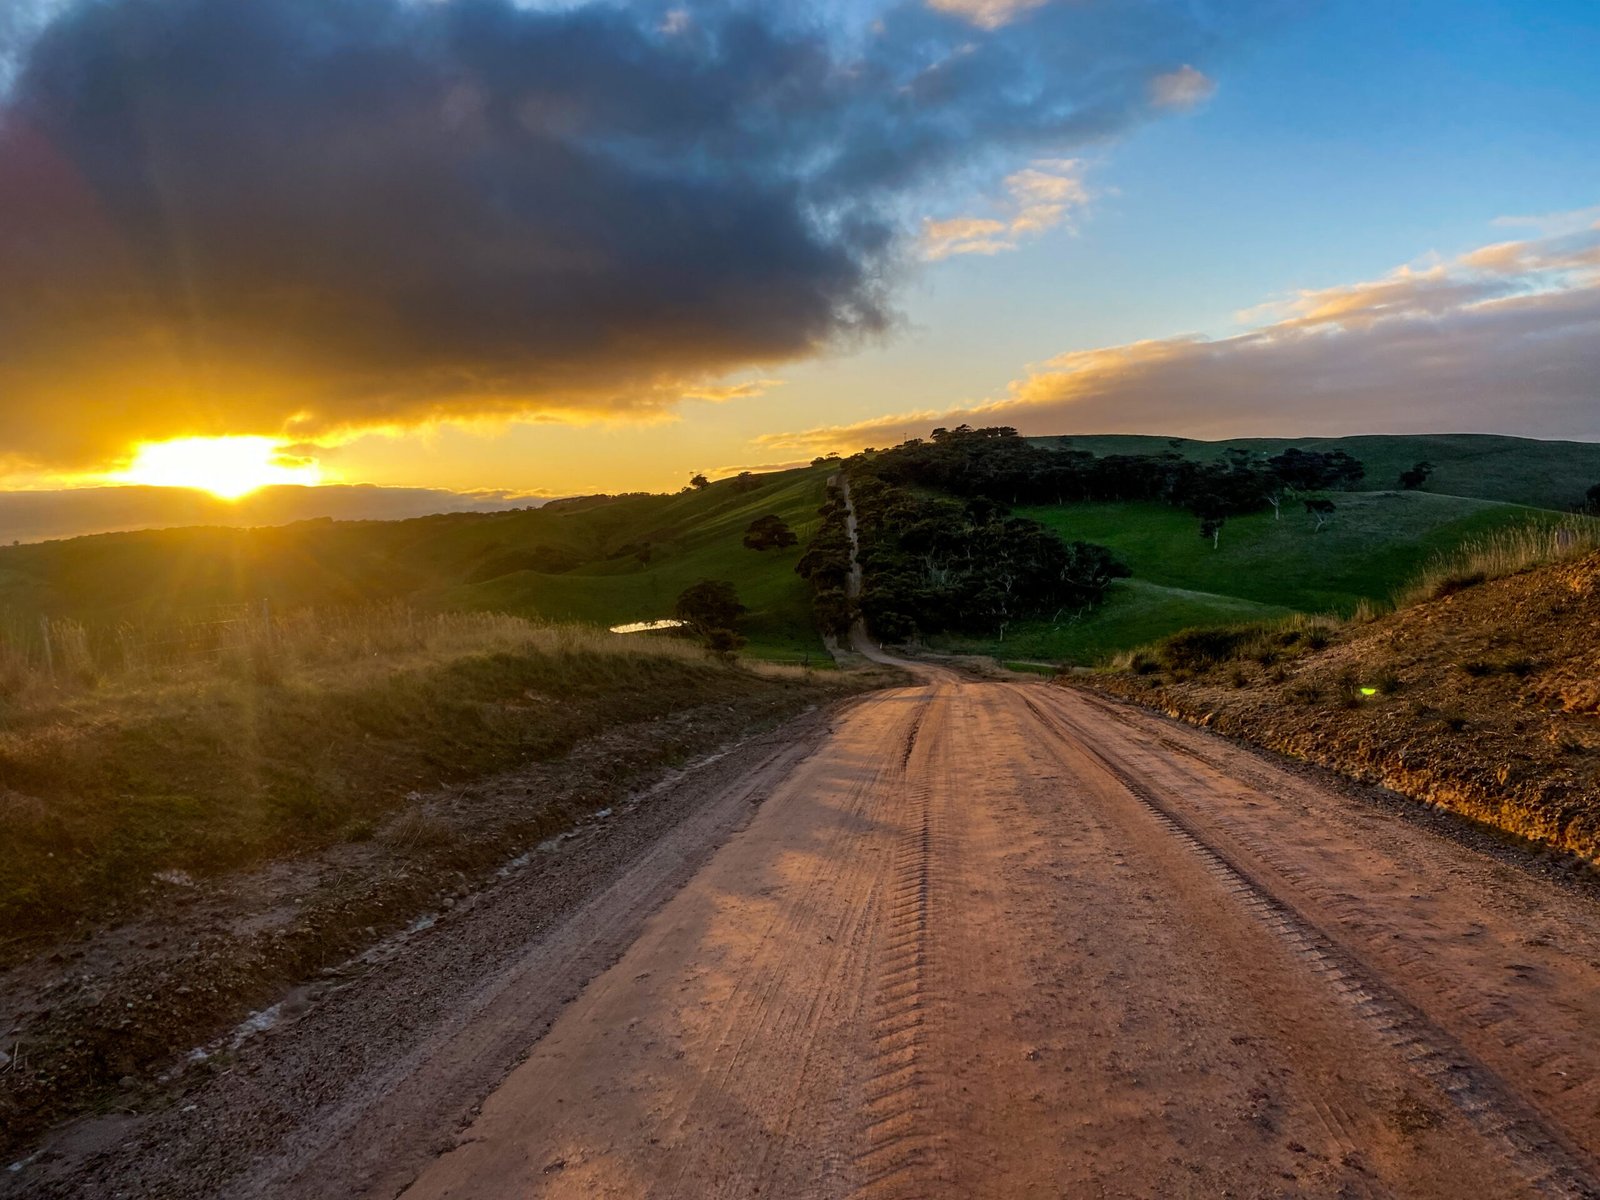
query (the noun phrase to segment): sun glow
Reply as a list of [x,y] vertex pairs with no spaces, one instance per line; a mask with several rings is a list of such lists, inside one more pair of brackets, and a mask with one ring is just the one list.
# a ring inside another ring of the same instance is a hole
[[314,486],[321,482],[321,469],[315,461],[285,455],[274,439],[256,436],[230,436],[222,437],[196,437],[139,445],[128,469],[116,477],[119,482],[203,490],[224,499],[236,500],[262,487],[285,484]]

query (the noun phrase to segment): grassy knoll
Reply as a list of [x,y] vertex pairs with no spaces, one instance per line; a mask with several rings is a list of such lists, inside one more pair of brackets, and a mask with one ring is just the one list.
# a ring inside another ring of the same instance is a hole
[[1132,567],[1135,578],[1162,585],[1308,611],[1349,611],[1361,600],[1387,600],[1427,556],[1490,529],[1531,520],[1559,521],[1560,515],[1494,502],[1416,492],[1334,493],[1338,509],[1326,527],[1317,532],[1302,512],[1286,508],[1280,521],[1269,511],[1228,519],[1216,548],[1198,536],[1196,517],[1159,504],[1090,504],[1021,509],[1020,514],[1041,521],[1063,536],[1099,542],[1112,548]]
[[[670,616],[674,598],[688,586],[707,578],[732,581],[748,611],[739,624],[748,642],[745,653],[768,660],[830,662],[812,623],[809,587],[793,570],[821,521],[816,512],[824,498],[828,470],[800,470],[761,476],[763,487],[746,492],[736,491],[726,482],[679,496],[653,497],[634,537],[665,534],[647,566],[630,556],[590,563],[559,575],[517,572],[478,584],[457,586],[423,597],[442,607],[505,611],[561,620],[611,625]],[[741,539],[752,519],[771,513],[781,516],[797,534],[800,543],[789,549],[757,552],[743,547]]]
[[1343,450],[1364,463],[1367,472],[1364,486],[1375,489],[1395,487],[1399,473],[1419,461],[1432,462],[1437,469],[1421,490],[1438,494],[1471,497],[1566,511],[1581,502],[1588,487],[1600,482],[1600,443],[1551,441],[1483,434],[1434,434],[1430,435],[1378,435],[1331,438],[1250,438],[1210,441],[1143,435],[1098,435],[1031,439],[1042,444],[1070,443],[1072,448],[1100,454],[1155,454],[1171,448],[1195,459],[1215,459],[1234,446],[1270,456],[1293,446],[1306,450]]
[[939,649],[1012,658],[1091,663],[1119,651],[1191,626],[1248,622],[1286,615],[1291,609],[1228,596],[1163,586],[1136,578],[1113,583],[1102,606],[1085,616],[1066,614],[1058,621],[1021,621],[1008,628],[1004,641],[947,635],[935,640]]

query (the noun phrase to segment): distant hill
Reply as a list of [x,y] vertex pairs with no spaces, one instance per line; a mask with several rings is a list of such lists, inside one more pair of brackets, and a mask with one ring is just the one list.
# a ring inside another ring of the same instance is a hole
[[1343,450],[1364,463],[1368,472],[1363,486],[1373,490],[1396,488],[1399,474],[1421,460],[1433,463],[1435,471],[1421,490],[1438,494],[1469,497],[1565,511],[1582,502],[1587,489],[1600,482],[1600,442],[1549,441],[1488,434],[1432,434],[1428,435],[1370,435],[1330,438],[1198,440],[1144,435],[1078,435],[1029,438],[1038,445],[1064,444],[1097,454],[1154,454],[1170,448],[1196,459],[1215,459],[1234,446],[1271,456],[1293,446],[1308,450]]
[[241,528],[285,524],[311,519],[364,520],[396,520],[446,512],[485,512],[535,505],[541,501],[498,492],[464,493],[441,489],[329,484],[319,486],[273,485],[230,501],[197,489],[130,485],[31,491],[0,491],[0,544],[67,538],[107,532],[209,525]]

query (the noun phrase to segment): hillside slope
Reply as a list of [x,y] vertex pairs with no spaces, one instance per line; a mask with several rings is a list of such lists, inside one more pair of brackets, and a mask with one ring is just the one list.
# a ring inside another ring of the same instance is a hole
[[1023,658],[1040,658],[1089,665],[1103,656],[1194,626],[1240,624],[1294,611],[1351,614],[1362,601],[1387,602],[1427,559],[1468,539],[1507,526],[1560,521],[1561,514],[1499,502],[1418,492],[1333,493],[1339,509],[1320,531],[1288,504],[1279,520],[1270,511],[1229,518],[1215,547],[1198,535],[1196,517],[1178,508],[1146,503],[1088,503],[1021,508],[1017,514],[1039,521],[1067,540],[1082,539],[1107,546],[1131,567],[1134,578],[1114,584],[1098,609],[1052,622],[1019,622],[1002,642],[983,639],[938,638],[940,648]]
[[1145,660],[1133,670],[1074,677],[1153,707],[1316,763],[1600,863],[1600,586],[1600,553],[1500,579],[1334,632],[1285,628],[1175,643],[1160,661]]
[[[311,522],[260,529],[190,528],[111,534],[0,548],[0,633],[26,643],[43,615],[105,629],[185,618],[208,619],[218,607],[268,602],[275,610],[401,601],[421,607],[502,611],[519,615],[606,625],[666,617],[679,591],[704,577],[731,580],[749,609],[742,626],[754,655],[784,659],[824,656],[823,645],[810,626],[808,589],[792,570],[817,520],[828,470],[812,468],[725,480],[682,494],[603,497],[489,514],[446,514],[403,521]],[[753,518],[770,513],[785,517],[802,542],[790,550],[757,552],[741,546],[743,532]]]

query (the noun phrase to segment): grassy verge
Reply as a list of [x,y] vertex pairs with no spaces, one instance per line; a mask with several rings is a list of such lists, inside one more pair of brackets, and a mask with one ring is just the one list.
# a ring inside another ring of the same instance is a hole
[[371,837],[378,820],[417,793],[559,757],[597,733],[705,704],[737,704],[781,689],[822,690],[807,673],[775,667],[740,668],[718,664],[684,641],[640,640],[498,616],[465,614],[425,616],[392,607],[333,617],[306,615],[274,624],[261,638],[199,664],[105,680],[64,681],[59,661],[53,685],[35,672],[10,682],[0,727],[0,826],[7,830],[8,853],[0,859],[0,926],[17,942],[106,913],[134,899],[160,873],[212,874],[336,842]]

